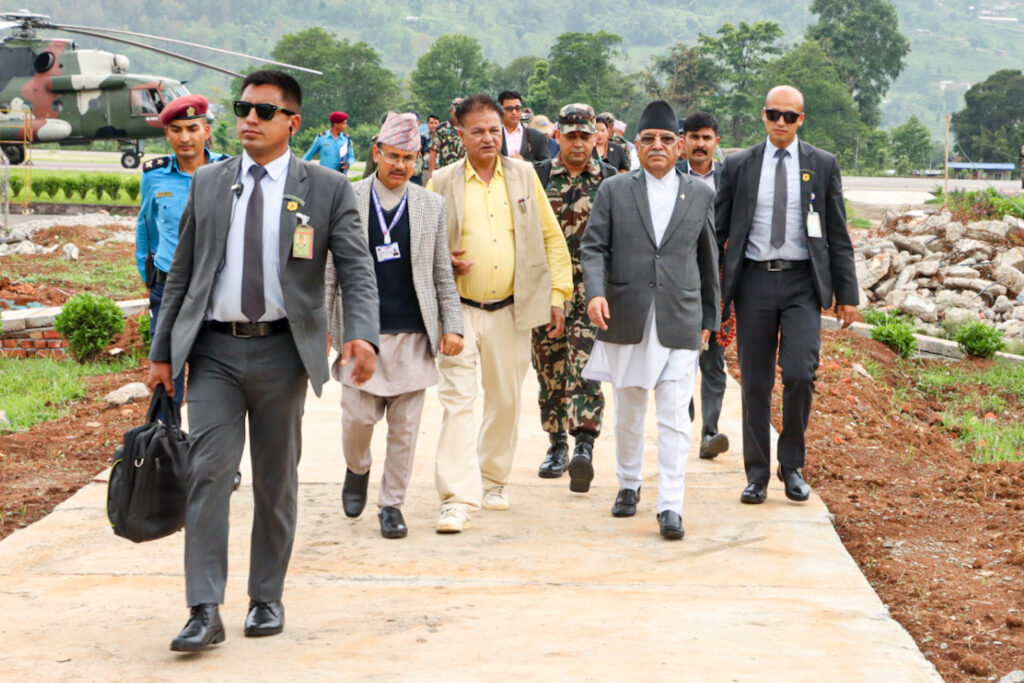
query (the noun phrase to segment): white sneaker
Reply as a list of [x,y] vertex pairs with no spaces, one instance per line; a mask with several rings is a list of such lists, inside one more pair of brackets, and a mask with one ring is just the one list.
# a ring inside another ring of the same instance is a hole
[[482,508],[489,510],[504,511],[510,509],[510,504],[508,494],[505,486],[494,486],[486,490],[483,497]]
[[437,533],[447,534],[448,533],[458,533],[471,526],[471,521],[469,515],[463,507],[458,505],[446,505],[441,508],[440,514],[436,528]]

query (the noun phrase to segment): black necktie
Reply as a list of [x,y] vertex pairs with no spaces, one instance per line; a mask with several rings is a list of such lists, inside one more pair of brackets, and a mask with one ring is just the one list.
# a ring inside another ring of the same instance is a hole
[[265,305],[263,271],[263,196],[260,182],[267,172],[262,166],[254,165],[248,169],[254,180],[254,185],[247,204],[245,222],[241,300],[241,310],[251,323],[258,321],[265,311]]
[[785,161],[788,151],[784,149],[778,149],[775,153],[776,160],[773,209],[772,216],[770,246],[777,249],[783,246],[785,239],[787,204],[788,200],[787,189],[787,175]]

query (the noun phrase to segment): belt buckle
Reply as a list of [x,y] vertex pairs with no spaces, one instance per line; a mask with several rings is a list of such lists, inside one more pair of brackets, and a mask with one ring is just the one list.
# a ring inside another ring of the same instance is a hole
[[774,260],[770,260],[766,262],[767,264],[767,268],[768,272],[782,272],[784,269],[780,267],[773,267],[773,263],[777,263],[779,262]]
[[233,321],[230,323],[231,327],[231,333],[233,337],[247,339],[252,337],[252,335],[239,332],[238,325],[243,324]]

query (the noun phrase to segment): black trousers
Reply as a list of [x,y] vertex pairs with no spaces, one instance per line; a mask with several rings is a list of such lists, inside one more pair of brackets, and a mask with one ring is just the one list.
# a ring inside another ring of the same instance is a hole
[[770,458],[770,434],[771,398],[775,380],[776,361],[782,370],[783,391],[782,410],[782,429],[776,446],[779,464],[788,469],[803,468],[805,457],[804,433],[808,423],[820,352],[820,305],[809,269],[774,272],[745,267],[740,273],[735,300],[737,327],[738,358],[741,372],[744,463],[748,482],[767,485],[771,475]]

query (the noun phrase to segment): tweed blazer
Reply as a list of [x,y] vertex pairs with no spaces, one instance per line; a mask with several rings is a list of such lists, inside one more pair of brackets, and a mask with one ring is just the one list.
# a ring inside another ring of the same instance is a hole
[[[447,213],[445,203],[441,196],[411,182],[407,184],[408,190],[407,208],[410,227],[410,254],[414,287],[432,352],[436,357],[441,335],[449,333],[463,335],[461,307],[448,250],[447,235]],[[342,295],[332,263],[327,261],[325,287],[329,330],[334,348],[339,351],[344,337]],[[352,184],[367,250],[372,180],[372,176]]]
[[[290,158],[279,227],[280,280],[289,329],[315,392],[318,396],[328,376],[326,349],[326,319],[322,286],[326,262],[332,259],[346,292],[346,340],[361,339],[377,346],[379,330],[379,304],[372,260],[367,250],[349,181],[336,171],[294,157]],[[149,359],[171,363],[175,375],[181,371],[190,355],[212,297],[214,286],[223,266],[233,210],[233,184],[239,180],[241,156],[197,169],[180,223],[180,238],[165,285],[158,326],[154,332]],[[313,230],[312,258],[296,258],[293,254],[293,238],[302,213]]]
[[717,251],[714,227],[714,193],[703,182],[679,174],[679,190],[668,225],[660,242],[656,242],[647,191],[646,177],[643,168],[606,179],[599,187],[581,243],[581,257],[587,301],[598,296],[607,298],[610,316],[607,330],[598,330],[597,339],[614,344],[637,344],[642,342],[647,316],[653,300],[659,340],[664,347],[675,349],[701,349],[701,330],[718,330],[720,323],[720,300]]

